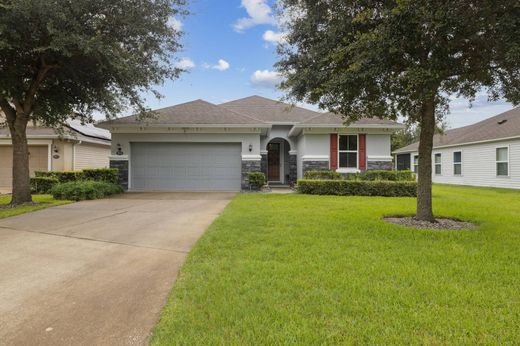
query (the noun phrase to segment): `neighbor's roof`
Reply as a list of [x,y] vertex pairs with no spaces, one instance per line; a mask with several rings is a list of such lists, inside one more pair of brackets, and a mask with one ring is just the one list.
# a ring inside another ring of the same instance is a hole
[[100,126],[114,125],[131,125],[135,124],[156,125],[177,125],[184,124],[188,125],[197,124],[201,125],[205,124],[226,125],[259,125],[263,122],[253,118],[213,104],[201,99],[165,108],[154,110],[155,116],[145,119],[141,119],[136,115],[129,116],[99,123]]
[[[438,134],[434,136],[433,148],[437,147],[450,146],[460,144],[465,144],[514,137],[520,137],[520,107],[508,111],[474,124],[467,126],[445,131],[444,134]],[[414,152],[418,151],[419,142],[414,143],[394,151],[394,153],[401,153]]]
[[[302,125],[306,124],[313,125],[332,125],[339,126],[343,125],[345,121],[340,115],[329,112],[325,113],[319,114],[311,118],[306,120],[301,123]],[[387,125],[402,126],[402,125],[394,121],[386,119],[374,118],[363,118],[351,123],[349,126],[375,125]]]
[[291,105],[259,96],[252,96],[220,104],[225,108],[244,114],[267,123],[298,123],[319,115],[320,113],[296,106]]
[[[65,128],[61,133],[58,131],[52,128],[40,126],[28,126],[26,132],[28,139],[35,138],[56,138],[61,137],[69,139],[82,140],[86,141],[93,140],[97,141],[98,140],[109,142],[111,139],[111,135],[109,131],[93,127],[91,124],[82,124],[76,120],[70,120],[65,124]],[[2,127],[0,130],[0,137],[10,137],[10,130],[6,127]]]

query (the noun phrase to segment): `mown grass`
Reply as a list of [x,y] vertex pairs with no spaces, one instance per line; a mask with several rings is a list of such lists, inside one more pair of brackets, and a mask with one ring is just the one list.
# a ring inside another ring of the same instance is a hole
[[20,206],[9,208],[1,207],[10,203],[12,197],[8,195],[2,195],[0,198],[0,219],[21,214],[38,210],[46,208],[53,206],[71,203],[70,201],[58,200],[53,199],[52,195],[33,195],[33,201],[35,204],[20,205]]
[[410,215],[414,213],[415,198],[394,198],[243,194],[236,197],[196,245],[184,265],[152,338],[153,345],[188,345],[331,344],[516,344],[520,337],[520,191],[464,187],[434,186],[434,208],[437,215],[475,222],[480,226],[474,230],[454,231],[417,230],[386,223],[380,219],[385,215]]

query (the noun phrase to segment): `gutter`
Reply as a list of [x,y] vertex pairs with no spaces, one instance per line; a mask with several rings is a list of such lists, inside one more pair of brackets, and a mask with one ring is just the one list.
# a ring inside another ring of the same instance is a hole
[[309,128],[321,128],[340,129],[338,128],[345,129],[404,129],[406,126],[402,124],[391,124],[387,125],[375,124],[367,124],[351,125],[347,126],[343,125],[338,125],[316,124],[314,125],[298,124],[293,126],[293,128],[289,132],[289,136],[296,136],[300,133],[302,129]]
[[[508,137],[492,139],[480,141],[467,142],[452,144],[447,145],[433,146],[432,150],[433,149],[440,149],[453,147],[464,146],[482,144],[496,142],[508,140],[520,139],[520,136],[511,136],[513,137]],[[393,150],[392,154],[407,154],[415,152],[418,152],[418,148],[413,150],[398,151],[400,150],[394,151]]]

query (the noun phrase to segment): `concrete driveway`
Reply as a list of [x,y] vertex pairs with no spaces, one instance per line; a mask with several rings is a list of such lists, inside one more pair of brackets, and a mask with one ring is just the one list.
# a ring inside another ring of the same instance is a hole
[[135,345],[146,344],[151,331],[157,320],[181,265],[192,246],[233,197],[233,193],[129,193],[114,198],[76,203],[0,220],[0,345]]

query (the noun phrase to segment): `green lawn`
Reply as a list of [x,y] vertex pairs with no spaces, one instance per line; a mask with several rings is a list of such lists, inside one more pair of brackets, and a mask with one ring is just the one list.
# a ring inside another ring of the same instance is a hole
[[475,230],[455,231],[414,230],[382,222],[382,215],[414,214],[415,198],[390,198],[247,194],[238,195],[197,244],[183,267],[152,339],[152,344],[214,345],[301,344],[313,345],[324,344],[516,344],[520,338],[520,191],[460,187],[434,186],[434,206],[436,214],[476,222],[481,226]]
[[[57,205],[71,203],[70,201],[58,200],[54,200],[51,195],[33,195],[33,202],[40,203],[42,204],[24,205],[12,208],[0,208],[0,219],[21,214],[38,210]],[[0,198],[0,206],[6,205],[11,201],[11,197],[7,195],[2,195]]]

